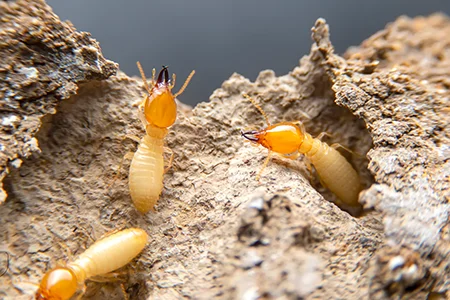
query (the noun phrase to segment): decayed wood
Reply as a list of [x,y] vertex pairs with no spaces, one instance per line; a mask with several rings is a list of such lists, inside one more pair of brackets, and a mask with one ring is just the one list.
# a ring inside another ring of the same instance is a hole
[[[197,299],[274,297],[279,298],[386,298],[423,299],[432,291],[444,295],[449,288],[448,271],[449,258],[448,211],[449,183],[448,116],[450,59],[446,45],[450,42],[450,22],[445,16],[436,15],[426,18],[401,18],[356,48],[350,50],[342,57],[334,54],[326,23],[319,19],[313,29],[314,43],[311,50],[289,74],[278,77],[271,71],[262,71],[254,83],[236,73],[212,94],[210,102],[203,102],[192,110],[184,109],[167,137],[168,145],[176,152],[172,170],[165,175],[163,192],[154,213],[140,215],[133,206],[128,192],[126,172],[110,187],[124,153],[135,150],[135,142],[122,139],[128,134],[142,136],[143,130],[137,115],[137,105],[145,94],[141,81],[121,73],[106,80],[80,83],[76,94],[59,104],[57,114],[47,117],[36,136],[42,153],[25,160],[20,168],[12,171],[5,180],[9,199],[0,207],[1,249],[10,253],[9,271],[0,278],[0,296],[15,298],[33,293],[34,287],[24,282],[38,282],[45,271],[58,259],[65,259],[64,243],[76,255],[92,244],[92,240],[115,228],[138,227],[145,229],[150,237],[150,244],[131,267],[125,281],[126,291],[132,299],[192,297]],[[338,142],[360,154],[368,154],[368,160],[343,152],[360,174],[366,190],[359,197],[366,211],[360,216],[351,215],[330,201],[336,200],[307,169],[304,160],[290,161],[276,157],[269,165],[258,184],[254,179],[267,153],[244,142],[239,133],[241,128],[264,126],[264,120],[255,108],[242,97],[242,92],[259,96],[261,105],[273,122],[302,119],[308,132],[316,135],[324,131],[334,134],[326,142]],[[90,283],[86,297],[94,299],[122,299],[119,284]]]

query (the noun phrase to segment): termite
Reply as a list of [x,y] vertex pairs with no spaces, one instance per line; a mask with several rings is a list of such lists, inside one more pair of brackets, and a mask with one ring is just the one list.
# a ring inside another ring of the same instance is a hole
[[[172,83],[169,79],[168,67],[163,66],[155,82],[155,69],[153,69],[152,75],[152,79],[149,86],[143,69],[139,62],[136,63],[141,74],[144,86],[148,93],[142,102],[139,106],[139,117],[145,128],[146,134],[141,140],[137,139],[139,146],[133,157],[130,167],[129,176],[129,188],[132,200],[136,208],[142,213],[146,213],[155,206],[163,189],[164,161],[163,155],[164,151],[164,139],[168,132],[168,128],[176,121],[177,112],[176,97],[182,94],[196,71],[192,71],[181,88],[176,94],[172,94],[172,89],[175,85],[176,74],[172,75]],[[169,161],[169,168],[173,158],[173,152]]]
[[81,291],[79,298],[84,294],[86,288],[85,283],[86,280],[95,276],[106,275],[126,265],[142,251],[146,245],[148,240],[148,235],[144,230],[137,228],[130,228],[112,234],[96,242],[83,253],[75,260],[63,266],[52,269],[45,274],[41,282],[35,298],[38,299],[70,299],[77,291]]
[[359,206],[358,199],[359,193],[362,189],[359,176],[355,170],[347,160],[333,147],[323,142],[318,138],[314,138],[306,132],[304,126],[300,121],[292,122],[283,122],[271,125],[266,114],[258,104],[248,94],[243,94],[260,112],[266,120],[268,127],[261,130],[241,131],[242,136],[253,143],[261,145],[270,150],[262,168],[256,177],[258,179],[269,162],[272,152],[277,153],[286,158],[295,159],[304,154],[315,168],[323,185],[336,195],[343,202],[351,206]]

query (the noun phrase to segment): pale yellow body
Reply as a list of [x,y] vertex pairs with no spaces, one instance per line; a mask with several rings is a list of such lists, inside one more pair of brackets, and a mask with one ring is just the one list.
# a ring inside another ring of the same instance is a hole
[[139,147],[134,156],[130,166],[129,179],[129,188],[132,200],[136,208],[142,213],[146,213],[154,207],[159,198],[163,188],[164,163],[163,154],[163,147],[164,139],[162,138],[145,135],[141,140]]
[[126,265],[143,250],[148,240],[148,235],[144,230],[137,228],[130,228],[110,235],[96,242],[83,253],[73,262],[67,264],[67,267],[71,269],[75,274],[79,284],[84,284],[84,281],[89,278],[94,276],[106,274],[118,269]]
[[305,154],[310,161],[314,166],[323,184],[340,199],[340,200],[349,205],[355,206],[359,205],[358,201],[359,193],[361,189],[360,179],[358,174],[348,161],[336,150],[318,139],[313,138],[310,134],[305,133],[304,140],[299,148],[298,152]]

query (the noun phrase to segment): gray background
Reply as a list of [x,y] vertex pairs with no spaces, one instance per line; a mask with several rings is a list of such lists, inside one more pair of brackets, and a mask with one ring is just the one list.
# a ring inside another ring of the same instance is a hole
[[299,58],[308,53],[311,45],[310,30],[318,16],[325,18],[330,25],[332,41],[338,53],[344,52],[349,46],[356,45],[401,15],[415,16],[428,14],[439,11],[450,14],[450,1],[439,0],[417,1],[397,1],[383,0],[379,1],[335,0],[304,1],[292,0],[281,1],[271,0],[231,0],[225,1],[203,0],[171,0],[160,1],[138,0],[127,1],[111,0],[80,0],[74,1],[46,0],[62,20],[71,20],[78,30],[88,31],[100,42],[104,55],[108,58],[120,64],[120,68],[129,75],[139,75],[135,62],[140,60],[149,78],[153,67],[159,69],[162,64],[168,65],[170,72],[177,73],[178,83],[174,90],[177,91],[191,70],[195,69],[197,73],[184,94],[179,99],[186,103],[193,104],[207,100],[212,91],[220,86],[234,71],[254,80],[261,69],[274,69],[278,76],[287,73],[298,63]]

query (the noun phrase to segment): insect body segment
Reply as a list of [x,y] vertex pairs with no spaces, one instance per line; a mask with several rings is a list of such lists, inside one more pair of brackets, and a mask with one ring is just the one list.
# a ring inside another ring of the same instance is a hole
[[153,87],[149,92],[149,94],[144,101],[144,114],[147,122],[150,125],[161,128],[166,128],[172,125],[176,121],[177,108],[174,95],[171,92],[172,86],[169,81],[168,67],[164,66],[160,72],[157,80]]
[[130,166],[129,187],[132,199],[135,206],[140,212],[145,213],[152,209],[157,202],[163,188],[164,161],[163,158],[163,144],[164,140],[161,138],[157,138],[145,135],[142,139],[138,148],[134,155],[133,159]]
[[157,80],[155,80],[155,69],[152,74],[153,74],[151,82],[149,87],[143,70],[139,62],[137,64],[139,69],[146,89],[148,93],[139,107],[139,117],[145,128],[146,134],[142,139],[130,165],[129,182],[129,187],[132,200],[135,206],[141,213],[145,213],[152,209],[158,200],[163,188],[164,162],[163,156],[164,150],[164,139],[168,132],[167,128],[171,126],[175,122],[177,113],[176,97],[182,93],[196,71],[192,71],[179,91],[175,95],[171,93],[176,79],[175,74],[173,74],[172,84],[169,79],[168,67],[164,66],[159,73]]
[[289,122],[283,122],[275,125],[271,125],[264,130],[258,131],[242,132],[242,135],[249,140],[257,143],[272,151],[282,154],[290,154],[296,152],[301,145],[304,134],[300,128],[296,126]]
[[358,206],[359,193],[362,189],[359,176],[358,174],[347,160],[335,149],[317,139],[313,138],[308,134],[312,141],[310,150],[305,154],[314,166],[323,184],[341,200],[348,205]]
[[[359,205],[358,198],[361,187],[359,176],[347,160],[336,150],[325,143],[305,132],[304,128],[301,122],[281,122],[281,123],[270,125],[265,129],[258,131],[249,131],[245,132],[241,131],[242,136],[250,141],[261,145],[269,150],[269,156],[272,151],[291,159],[297,158],[300,154],[304,154],[314,166],[323,184],[341,200],[345,203],[349,205],[355,206]],[[256,103],[247,95],[243,95],[254,104]],[[257,107],[265,117],[267,119],[261,108]]]
[[143,250],[148,240],[148,235],[144,230],[136,228],[130,228],[110,235],[96,242],[74,261],[69,263],[63,267],[57,267],[49,271],[44,275],[36,295],[36,299],[70,299],[80,288],[84,293],[85,285],[85,280],[94,276],[107,274],[126,265]]

